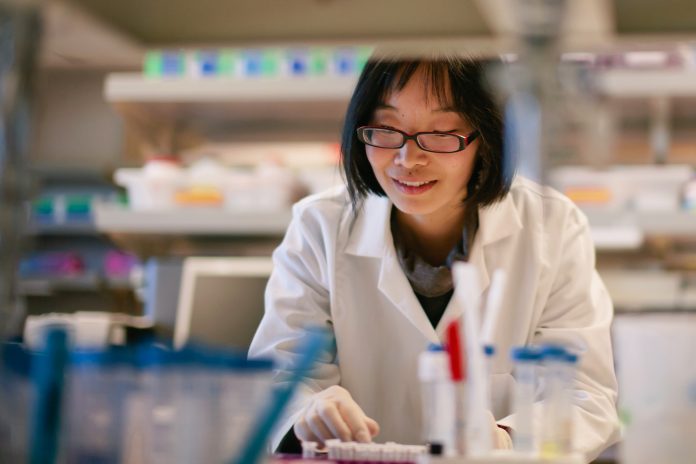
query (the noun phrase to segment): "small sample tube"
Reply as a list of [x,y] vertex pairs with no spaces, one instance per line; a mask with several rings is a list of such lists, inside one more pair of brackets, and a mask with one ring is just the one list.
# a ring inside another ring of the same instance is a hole
[[561,433],[559,439],[559,446],[561,454],[569,454],[575,451],[573,439],[574,432],[573,389],[573,384],[575,379],[577,366],[579,358],[577,354],[567,352],[563,360],[562,379],[563,385],[561,406],[560,409],[559,418]]
[[496,352],[494,344],[487,344],[483,346],[485,366],[486,386],[486,408],[492,412],[492,386],[493,364]]
[[318,445],[317,442],[307,441],[301,441],[302,449],[302,458],[312,458],[316,457],[317,453],[317,449]]
[[543,371],[544,396],[543,409],[544,413],[540,441],[540,451],[543,458],[556,458],[561,454],[560,437],[563,433],[561,423],[562,403],[564,399],[564,359],[566,355],[566,351],[563,347],[555,345],[546,345],[541,348]]
[[451,456],[455,454],[455,424],[456,420],[454,384],[451,380],[448,356],[441,345],[431,344],[425,352],[421,353],[419,360],[418,373],[421,384],[423,413],[423,437],[426,443],[438,443],[443,446],[444,455]]
[[513,397],[513,409],[515,416],[515,420],[513,432],[513,445],[516,452],[527,454],[537,454],[537,444],[534,426],[534,416],[533,412],[535,399],[536,383],[536,370],[541,358],[540,351],[532,347],[517,347],[512,349],[511,356],[514,364],[515,382]]
[[569,352],[565,348],[554,345],[547,345],[542,348],[544,371],[545,396],[544,401],[544,420],[541,439],[541,451],[542,457],[552,458],[571,453],[573,449],[572,437],[573,431],[573,411],[572,388],[578,356]]

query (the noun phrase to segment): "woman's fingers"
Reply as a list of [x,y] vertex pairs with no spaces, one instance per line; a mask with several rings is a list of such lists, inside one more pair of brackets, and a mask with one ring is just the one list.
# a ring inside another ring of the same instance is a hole
[[324,422],[321,417],[316,414],[312,414],[307,420],[307,424],[314,435],[318,438],[317,442],[322,443],[329,439],[334,438],[334,435]]
[[331,431],[333,436],[342,440],[343,441],[351,441],[351,431],[344,419],[341,415],[335,403],[331,402],[324,402],[316,406],[316,411],[326,425]]
[[380,430],[379,424],[373,419],[368,417],[365,418],[365,419],[368,430],[372,438],[379,434]]
[[302,418],[294,425],[293,429],[297,438],[303,441],[312,441],[316,442],[320,441],[316,435],[313,432],[304,418]]
[[367,417],[359,406],[351,399],[347,401],[343,401],[338,404],[338,409],[345,422],[349,428],[352,436],[355,441],[366,443],[371,441],[372,435],[371,435],[366,422]]
[[305,441],[316,441],[322,443],[331,438],[337,438],[343,441],[349,441],[353,440],[366,443],[371,441],[373,436],[379,434],[379,426],[376,421],[368,417],[353,399],[347,390],[339,386],[333,386],[315,395],[314,399],[294,427],[297,437]]

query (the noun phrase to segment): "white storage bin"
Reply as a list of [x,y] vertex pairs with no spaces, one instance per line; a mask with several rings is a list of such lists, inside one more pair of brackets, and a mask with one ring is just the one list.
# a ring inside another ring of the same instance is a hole
[[133,210],[167,210],[175,207],[175,195],[185,183],[185,172],[176,162],[162,158],[148,161],[142,169],[126,168],[116,170],[114,177],[115,182],[127,189],[130,206]]

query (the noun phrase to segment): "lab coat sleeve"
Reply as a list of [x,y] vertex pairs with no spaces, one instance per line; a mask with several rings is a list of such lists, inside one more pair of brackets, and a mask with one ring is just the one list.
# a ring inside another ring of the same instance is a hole
[[[532,344],[559,343],[579,352],[580,360],[573,388],[574,408],[574,446],[589,462],[618,439],[617,384],[614,370],[610,330],[613,314],[613,305],[606,289],[595,268],[595,252],[586,218],[574,207],[570,212],[558,247],[552,247],[560,256],[551,270],[554,276],[550,292],[539,318],[532,337]],[[543,406],[540,400],[535,406],[535,422],[540,425],[543,416]],[[514,428],[514,415],[498,422]]]
[[[329,306],[329,253],[324,245],[331,242],[325,239],[330,227],[322,223],[321,216],[300,206],[294,208],[292,221],[281,244],[273,253],[273,269],[265,293],[265,312],[250,347],[249,358],[273,358],[276,363],[275,382],[281,385],[299,357],[298,348],[306,334],[306,328],[311,326],[328,328],[333,334]],[[301,411],[313,394],[339,383],[339,372],[336,362],[335,342],[328,352],[323,353],[310,375],[304,379],[273,434],[271,444],[274,450],[299,417]]]

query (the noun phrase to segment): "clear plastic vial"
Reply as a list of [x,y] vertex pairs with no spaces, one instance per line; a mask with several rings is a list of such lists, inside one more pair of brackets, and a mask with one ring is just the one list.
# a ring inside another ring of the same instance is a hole
[[511,356],[514,364],[515,378],[515,384],[513,398],[513,408],[515,416],[515,421],[513,433],[513,444],[515,451],[526,454],[537,454],[537,440],[535,435],[533,411],[534,407],[537,377],[536,373],[537,367],[541,359],[541,355],[538,349],[531,347],[518,347],[512,349]]
[[449,369],[449,361],[448,356],[441,345],[430,345],[427,350],[420,355],[418,371],[422,394],[423,436],[425,442],[431,444],[438,444],[442,446],[444,455],[451,456],[455,454],[455,425],[456,421],[455,412],[455,392]]

